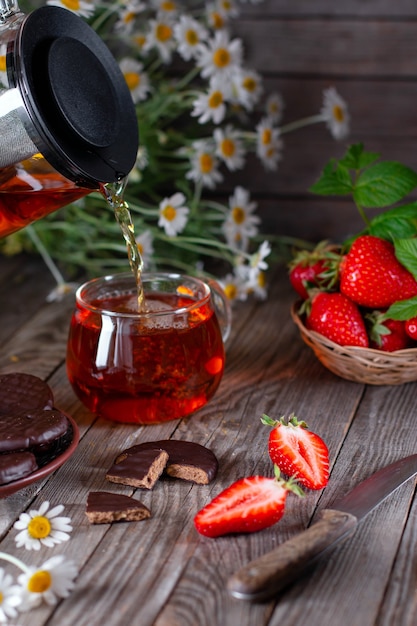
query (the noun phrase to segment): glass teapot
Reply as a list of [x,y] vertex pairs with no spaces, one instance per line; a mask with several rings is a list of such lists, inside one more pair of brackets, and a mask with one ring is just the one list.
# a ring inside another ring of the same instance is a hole
[[134,105],[123,74],[108,48],[96,33],[81,17],[61,7],[43,6],[26,15],[21,12],[15,0],[0,0],[0,58],[5,59],[5,69],[0,68],[0,237],[5,236],[108,183],[119,181],[126,177],[136,161],[138,142],[137,120]]

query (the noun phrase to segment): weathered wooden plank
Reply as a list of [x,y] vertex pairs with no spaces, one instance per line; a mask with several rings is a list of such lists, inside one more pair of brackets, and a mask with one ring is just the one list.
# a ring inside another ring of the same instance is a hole
[[313,3],[309,0],[298,0],[294,2],[290,0],[263,0],[259,3],[240,2],[240,14],[244,16],[277,18],[278,17],[284,18],[289,15],[297,15],[307,18],[312,16],[329,17],[341,17],[360,18],[377,16],[381,18],[398,18],[402,17],[409,18],[417,16],[417,8],[413,0],[402,0],[394,3],[389,0],[349,0],[349,2],[334,2],[327,0],[317,0]]

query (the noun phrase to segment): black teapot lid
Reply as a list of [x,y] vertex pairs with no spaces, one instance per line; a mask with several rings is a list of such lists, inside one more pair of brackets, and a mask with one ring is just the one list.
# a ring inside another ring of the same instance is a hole
[[13,51],[7,61],[13,65],[8,68],[9,81],[19,88],[31,126],[27,131],[38,149],[54,168],[71,180],[88,187],[97,187],[97,183],[115,182],[125,177],[135,165],[138,146],[138,133],[136,113],[129,89],[118,65],[108,48],[94,30],[81,18],[63,7],[43,6],[26,16],[18,32]]

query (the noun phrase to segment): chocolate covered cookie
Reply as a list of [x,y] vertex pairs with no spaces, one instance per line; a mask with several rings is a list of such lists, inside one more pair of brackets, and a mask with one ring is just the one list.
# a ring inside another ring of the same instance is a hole
[[0,485],[4,485],[27,476],[38,469],[38,467],[35,456],[29,452],[17,452],[13,453],[5,454],[0,455]]
[[124,495],[105,492],[90,492],[87,499],[86,514],[90,522],[94,524],[109,523],[121,521],[139,521],[151,517],[151,512],[145,505],[131,497]]
[[148,442],[136,445],[122,452],[116,460],[123,458],[130,457],[143,454],[144,450],[155,449],[164,450],[168,455],[168,461],[165,470],[167,474],[173,477],[194,482],[200,484],[207,484],[215,478],[218,470],[218,461],[214,453],[208,448],[196,443],[188,441],[172,440],[160,440],[153,442]]
[[136,454],[120,454],[106,475],[106,479],[112,482],[127,485],[138,488],[152,489],[152,488],[164,470],[168,460],[168,454],[163,449],[152,447],[138,451]]
[[40,409],[47,409],[52,408],[54,403],[53,394],[48,384],[39,378],[33,375],[24,373],[12,373],[0,375],[0,416],[5,415],[5,416],[26,411],[30,411]]

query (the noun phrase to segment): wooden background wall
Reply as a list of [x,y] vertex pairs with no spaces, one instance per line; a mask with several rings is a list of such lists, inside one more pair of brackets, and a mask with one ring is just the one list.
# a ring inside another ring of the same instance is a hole
[[265,228],[278,234],[298,236],[314,241],[324,238],[338,239],[360,228],[362,224],[352,203],[343,199],[323,199],[312,196],[307,190],[317,178],[324,164],[332,157],[340,157],[350,143],[363,142],[366,149],[379,152],[384,159],[400,161],[417,170],[417,3],[413,0],[288,0],[265,0],[259,4],[240,3],[243,9],[231,27],[233,35],[241,37],[245,48],[245,64],[263,74],[266,92],[280,91],[286,103],[283,124],[320,111],[323,88],[333,85],[348,104],[351,117],[351,133],[347,140],[336,142],[323,125],[314,126],[285,136],[284,158],[275,174],[265,173],[260,164],[251,163],[246,172],[235,177],[235,182],[250,181],[251,192],[258,202]]

